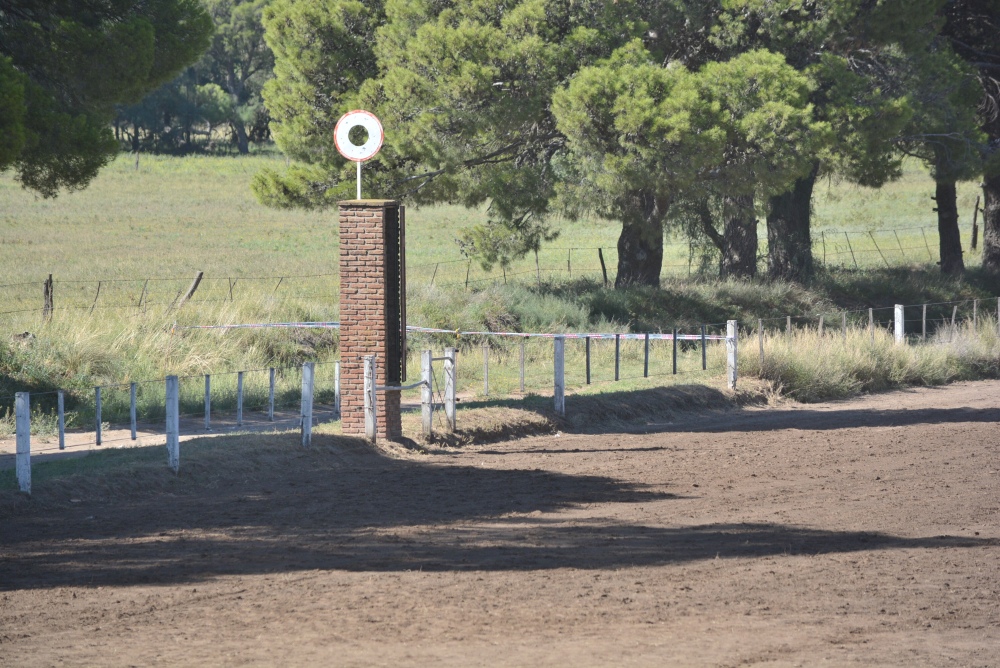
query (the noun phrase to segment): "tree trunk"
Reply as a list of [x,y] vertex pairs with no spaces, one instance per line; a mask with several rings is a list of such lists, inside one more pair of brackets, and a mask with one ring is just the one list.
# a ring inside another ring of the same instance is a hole
[[965,272],[958,220],[956,185],[955,181],[936,181],[936,196],[940,245],[940,265],[942,273],[948,275],[961,275]]
[[757,265],[757,224],[752,194],[724,198],[724,207],[726,219],[724,233],[724,247],[722,251],[720,274],[722,278],[752,278],[756,275]]
[[811,218],[811,199],[820,164],[816,163],[809,175],[797,180],[791,190],[771,198],[767,222],[768,246],[768,269],[770,278],[794,281],[804,281],[813,275],[813,261],[810,230]]
[[635,200],[630,208],[636,215],[626,217],[618,242],[618,268],[615,284],[616,289],[633,285],[643,285],[659,287],[663,256],[663,219],[666,212],[666,203],[652,195],[647,193],[640,193],[633,196]]
[[244,123],[240,120],[232,123],[232,125],[237,141],[238,150],[241,155],[245,155],[249,153],[248,138]]
[[985,270],[993,274],[1000,274],[1000,172],[991,176],[984,177],[983,188],[984,192],[983,251],[982,265]]

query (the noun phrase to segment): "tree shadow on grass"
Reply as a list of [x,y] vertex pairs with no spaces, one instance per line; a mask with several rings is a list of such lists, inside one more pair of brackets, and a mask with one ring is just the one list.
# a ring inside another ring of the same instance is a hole
[[905,538],[880,533],[828,531],[775,524],[716,524],[694,527],[627,524],[604,518],[587,518],[565,512],[586,505],[674,503],[671,482],[646,486],[609,477],[393,459],[380,455],[356,441],[319,436],[313,450],[296,449],[287,434],[283,440],[260,436],[218,438],[201,455],[194,441],[182,453],[182,474],[176,478],[162,466],[91,472],[86,480],[47,481],[47,496],[7,505],[0,514],[0,589],[29,589],[73,585],[161,584],[195,582],[215,576],[333,569],[350,571],[599,569],[676,564],[704,559],[752,557],[781,554],[816,554],[888,549],[995,546],[995,541],[952,537]]

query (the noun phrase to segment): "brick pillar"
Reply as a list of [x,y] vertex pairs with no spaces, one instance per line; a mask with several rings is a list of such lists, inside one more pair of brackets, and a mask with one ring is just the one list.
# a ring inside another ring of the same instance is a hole
[[[341,410],[343,434],[364,436],[364,379],[363,356],[377,354],[376,385],[399,385],[402,349],[400,328],[405,316],[405,306],[402,240],[403,212],[398,202],[387,200],[352,200],[339,202],[340,254],[340,292]],[[378,392],[378,437],[392,439],[401,437],[400,392]]]

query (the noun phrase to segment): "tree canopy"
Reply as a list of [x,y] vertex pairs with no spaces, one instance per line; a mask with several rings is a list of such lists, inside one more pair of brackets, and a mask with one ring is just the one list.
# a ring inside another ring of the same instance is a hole
[[116,104],[135,101],[172,78],[206,49],[212,29],[211,19],[197,0],[106,0],[34,2],[27,0],[5,0],[0,7],[0,170],[13,169],[23,185],[47,197],[55,196],[61,188],[83,188],[119,150],[109,125]]

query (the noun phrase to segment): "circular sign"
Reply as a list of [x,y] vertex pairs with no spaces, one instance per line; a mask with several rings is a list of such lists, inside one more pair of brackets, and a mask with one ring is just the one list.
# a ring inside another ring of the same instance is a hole
[[[375,156],[382,146],[384,138],[383,128],[378,118],[372,113],[362,110],[354,110],[343,115],[336,125],[334,132],[335,145],[338,151],[349,160],[357,162],[364,162]],[[362,127],[368,132],[368,139],[363,145],[359,146],[352,143],[349,138],[350,131],[356,127]]]

